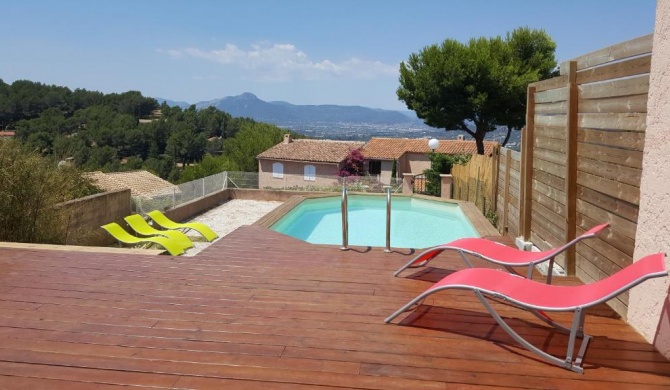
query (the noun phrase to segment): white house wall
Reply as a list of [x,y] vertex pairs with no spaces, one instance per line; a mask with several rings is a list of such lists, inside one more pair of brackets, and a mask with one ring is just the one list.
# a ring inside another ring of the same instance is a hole
[[[638,259],[646,255],[658,252],[670,253],[670,22],[670,0],[658,0],[657,4],[648,100],[648,107],[640,201],[634,258]],[[629,297],[628,322],[633,326],[664,355],[670,358],[670,298],[669,293],[670,279],[665,278],[648,281],[632,290]],[[666,267],[670,267],[670,263],[666,257]]]

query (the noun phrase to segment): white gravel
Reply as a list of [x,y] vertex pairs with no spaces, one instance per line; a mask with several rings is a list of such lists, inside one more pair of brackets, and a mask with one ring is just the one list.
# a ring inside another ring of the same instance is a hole
[[[233,199],[190,220],[189,222],[201,222],[206,224],[220,236],[215,241],[228,234],[243,225],[250,225],[283,203],[279,201],[262,201],[239,199]],[[207,242],[196,232],[189,231],[188,235],[194,238],[194,243],[195,247],[187,250],[184,256],[193,256],[212,244]]]

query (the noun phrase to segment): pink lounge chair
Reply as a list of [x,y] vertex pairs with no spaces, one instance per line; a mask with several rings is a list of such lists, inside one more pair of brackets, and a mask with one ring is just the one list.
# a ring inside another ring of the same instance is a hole
[[[551,363],[578,373],[583,373],[582,363],[588,344],[592,336],[585,334],[583,330],[586,309],[607,301],[650,278],[667,276],[664,253],[657,253],[643,258],[605,279],[589,284],[577,286],[558,286],[541,283],[499,270],[483,268],[469,268],[457,271],[445,277],[388,317],[383,322],[388,323],[414,305],[418,306],[429,295],[448,289],[459,289],[472,290],[499,325],[514,339],[530,351]],[[562,359],[549,354],[531,344],[512,329],[491,306],[487,298],[498,299],[529,311],[548,324],[569,335],[566,357]],[[565,327],[555,322],[540,311],[574,312],[571,328]],[[573,359],[576,337],[583,338],[578,352]]]
[[[513,273],[518,273],[511,267],[528,266],[528,271],[526,277],[531,278],[534,266],[545,261],[549,261],[549,269],[552,270],[555,256],[563,252],[571,246],[584,239],[594,237],[610,224],[605,222],[592,228],[561,247],[539,252],[524,251],[485,239],[479,238],[465,238],[456,240],[449,243],[429,248],[414,258],[395,272],[393,276],[397,276],[406,269],[423,266],[433,259],[445,250],[457,250],[469,268],[474,267],[465,255],[468,254],[503,266]],[[547,283],[551,284],[552,273],[548,271]]]

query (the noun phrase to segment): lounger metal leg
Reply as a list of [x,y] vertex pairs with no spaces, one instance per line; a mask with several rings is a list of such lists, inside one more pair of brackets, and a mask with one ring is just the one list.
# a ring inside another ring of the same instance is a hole
[[553,273],[554,259],[556,258],[552,257],[549,260],[548,267],[547,280],[547,284],[551,284],[552,280]]
[[[533,309],[528,309],[529,312],[533,314],[539,319],[558,330],[566,334],[570,334],[571,328],[566,327],[561,324],[556,322],[549,316],[545,312]],[[577,333],[577,337],[582,337],[581,331]]]
[[[439,249],[435,250],[431,249],[428,249],[415,257],[399,269],[394,273],[394,276],[398,276],[401,272],[408,268],[414,268],[424,266],[431,260],[439,254],[445,250],[443,249]],[[418,263],[415,263],[417,259],[421,258],[425,255],[431,252],[435,252],[433,255],[422,261]]]
[[[516,341],[530,351],[551,363],[578,373],[583,373],[583,368],[572,363],[572,356],[571,354],[564,360],[558,358],[545,352],[528,342],[511,328],[500,316],[490,304],[484,295],[479,291],[475,289],[475,293],[486,309],[501,327]],[[571,331],[570,338],[570,342],[568,348],[568,353],[571,353],[574,346],[574,340],[576,332]],[[582,343],[582,348],[580,348],[581,356],[577,356],[580,363],[586,348]],[[577,318],[576,323],[573,319],[573,326],[581,320]],[[583,343],[587,341],[586,338]]]
[[412,300],[392,314],[384,320],[385,323],[389,323],[399,315],[413,307],[417,307],[418,305],[422,304],[426,297],[433,292],[429,290],[423,293]]
[[458,250],[459,254],[463,260],[466,264],[468,268],[472,268],[474,267],[472,263],[470,262],[465,253],[461,250]]

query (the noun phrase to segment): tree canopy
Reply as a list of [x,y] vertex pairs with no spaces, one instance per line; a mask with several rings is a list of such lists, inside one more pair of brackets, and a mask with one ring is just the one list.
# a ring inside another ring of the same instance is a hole
[[519,130],[525,124],[526,85],[552,76],[557,64],[554,55],[556,45],[545,31],[519,27],[504,37],[474,38],[465,44],[449,38],[440,45],[434,44],[410,55],[408,60],[400,64],[400,84],[396,95],[429,126],[451,130],[463,130],[476,140],[479,155],[484,153],[484,140],[488,132],[495,130],[497,126],[507,126],[508,133],[503,145],[508,141],[511,129]]
[[[77,167],[83,170],[119,171],[145,169],[174,182],[184,181],[180,175],[185,174],[184,179],[194,179],[225,170],[257,171],[256,155],[279,142],[287,131],[273,125],[257,122],[249,118],[236,118],[213,107],[197,110],[194,105],[185,109],[158,104],[155,99],[143,96],[137,91],[109,94],[78,89],[73,91],[65,87],[51,86],[22,79],[7,85],[0,79],[0,129],[15,129],[17,139],[29,150],[42,156],[59,160],[71,158]],[[199,168],[192,167],[202,162],[203,166]],[[292,132],[294,138],[303,137]]]

